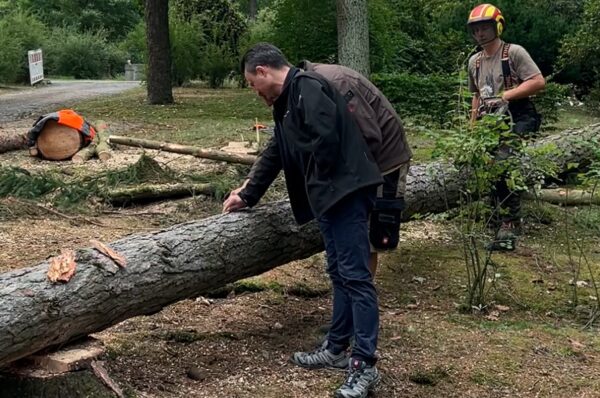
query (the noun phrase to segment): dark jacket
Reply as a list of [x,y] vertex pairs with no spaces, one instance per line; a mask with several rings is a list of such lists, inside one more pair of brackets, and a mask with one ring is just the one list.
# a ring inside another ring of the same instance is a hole
[[304,224],[315,217],[319,217],[345,196],[364,187],[378,185],[383,182],[378,168],[353,118],[348,111],[344,98],[322,77],[314,73],[303,72],[296,68],[291,68],[285,80],[282,93],[276,101],[273,108],[273,116],[275,123],[275,134],[253,167],[248,184],[238,195],[250,206],[255,205],[263,195],[281,169],[283,169],[294,217],[299,224]]
[[336,89],[343,95],[347,102],[349,110],[354,114],[357,123],[378,165],[381,172],[386,172],[411,159],[412,155],[401,120],[392,105],[382,92],[363,75],[347,67],[339,65],[312,63],[304,60],[300,65],[303,70],[315,72],[329,80]]

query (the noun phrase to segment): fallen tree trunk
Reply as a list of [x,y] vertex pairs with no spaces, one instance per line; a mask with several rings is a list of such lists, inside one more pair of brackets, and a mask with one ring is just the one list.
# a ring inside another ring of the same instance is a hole
[[230,153],[222,151],[216,150],[205,149],[197,147],[150,140],[112,135],[109,138],[109,143],[159,150],[190,155],[197,157],[226,162],[252,165],[256,159],[256,156]]
[[[48,260],[34,267],[0,274],[0,366],[45,348],[96,332],[136,315],[151,314],[172,303],[202,294],[240,279],[259,274],[291,261],[306,258],[322,250],[322,242],[315,223],[300,227],[294,223],[287,201],[281,201],[251,210],[211,217],[203,220],[186,223],[152,233],[133,235],[111,243],[110,247],[126,258],[127,268],[120,268],[96,250],[87,248],[76,251],[77,271],[67,284],[52,284],[47,280]],[[455,206],[464,180],[442,163],[412,166],[407,181],[405,219],[417,213],[439,212]],[[575,137],[600,138],[600,125],[568,133],[564,140],[554,137],[547,138],[559,147],[559,163],[564,164],[580,160],[586,153],[583,146],[568,146]]]
[[21,133],[10,132],[4,131],[0,131],[0,153],[8,152],[9,151],[23,149],[27,148],[27,132]]

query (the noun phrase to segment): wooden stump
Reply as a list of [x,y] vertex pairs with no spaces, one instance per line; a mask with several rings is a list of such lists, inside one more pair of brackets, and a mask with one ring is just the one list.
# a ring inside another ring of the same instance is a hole
[[42,156],[46,159],[51,160],[64,160],[69,159],[78,152],[82,145],[82,136],[76,129],[66,126],[60,124],[54,120],[48,120],[37,139],[37,148]]
[[97,360],[105,351],[101,343],[93,339],[88,339],[83,342],[65,347],[51,353],[33,355],[22,360],[0,373],[0,398],[46,398],[79,397],[106,398],[123,397],[124,395],[120,388],[111,380],[101,362]]

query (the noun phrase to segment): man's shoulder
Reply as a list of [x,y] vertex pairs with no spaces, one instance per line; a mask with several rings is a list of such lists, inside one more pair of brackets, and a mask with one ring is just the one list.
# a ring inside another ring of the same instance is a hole
[[509,46],[509,57],[517,56],[520,57],[525,56],[529,57],[529,54],[527,50],[522,46],[518,44],[511,43],[507,43],[505,44]]

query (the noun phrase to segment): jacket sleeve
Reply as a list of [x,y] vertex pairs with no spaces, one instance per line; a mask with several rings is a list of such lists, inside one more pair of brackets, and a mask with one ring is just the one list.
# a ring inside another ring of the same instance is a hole
[[323,86],[316,80],[309,78],[304,78],[299,81],[298,97],[296,106],[301,120],[300,137],[298,137],[298,145],[304,150],[312,154],[319,173],[325,175],[331,172],[336,163],[339,152],[340,141],[337,123],[337,107],[335,102],[327,95]]
[[268,142],[266,147],[259,157],[253,165],[250,172],[247,177],[249,181],[245,188],[238,194],[249,207],[256,205],[278,174],[282,167],[280,155],[277,143],[274,135]]

